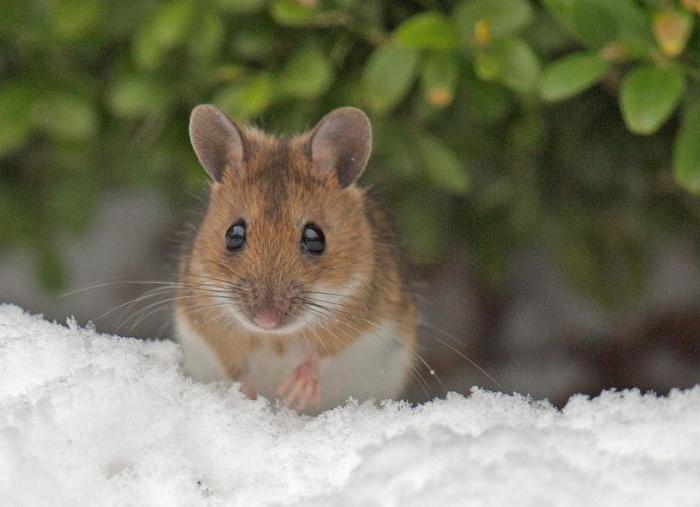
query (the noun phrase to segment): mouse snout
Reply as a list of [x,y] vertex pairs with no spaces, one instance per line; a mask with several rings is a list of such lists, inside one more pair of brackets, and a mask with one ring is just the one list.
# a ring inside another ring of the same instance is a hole
[[257,325],[264,329],[269,330],[277,328],[280,324],[282,320],[282,312],[274,307],[268,306],[263,306],[258,308],[254,315],[253,320]]
[[267,331],[283,330],[296,320],[296,306],[294,302],[296,298],[296,293],[293,284],[281,283],[277,280],[277,283],[267,283],[254,289],[248,302],[247,314],[248,320],[258,328]]

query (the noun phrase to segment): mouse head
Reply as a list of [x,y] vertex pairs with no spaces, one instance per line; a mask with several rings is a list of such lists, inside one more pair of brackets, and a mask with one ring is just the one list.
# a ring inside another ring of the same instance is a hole
[[265,333],[288,333],[339,318],[366,293],[374,263],[372,230],[365,211],[364,194],[354,183],[364,170],[371,152],[371,125],[366,115],[358,109],[347,107],[334,110],[323,118],[310,132],[291,138],[274,138],[254,129],[241,127],[212,105],[200,105],[193,110],[190,120],[190,136],[195,153],[212,180],[208,209],[194,244],[191,263],[192,283],[201,283],[210,287],[220,306],[239,323],[250,331]]

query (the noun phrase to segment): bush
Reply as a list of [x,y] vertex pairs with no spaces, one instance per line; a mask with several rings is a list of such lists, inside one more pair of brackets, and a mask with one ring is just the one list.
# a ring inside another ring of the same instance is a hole
[[700,59],[699,1],[567,0],[486,0],[391,2],[291,0],[211,0],[207,1],[5,0],[0,7],[0,160],[0,245],[29,244],[38,254],[40,275],[46,285],[60,286],[60,256],[51,247],[57,234],[81,232],[90,222],[100,195],[119,187],[147,187],[167,191],[175,210],[182,209],[206,179],[189,147],[185,121],[191,106],[201,102],[215,102],[236,119],[251,121],[280,134],[304,130],[333,107],[352,103],[370,112],[375,129],[375,152],[364,182],[381,189],[398,222],[401,236],[413,261],[431,265],[455,248],[469,250],[479,274],[494,287],[500,286],[514,253],[525,244],[543,245],[556,254],[576,285],[608,305],[630,301],[644,287],[647,259],[652,248],[671,234],[695,234],[699,205],[691,193],[700,191],[700,103],[697,99]]

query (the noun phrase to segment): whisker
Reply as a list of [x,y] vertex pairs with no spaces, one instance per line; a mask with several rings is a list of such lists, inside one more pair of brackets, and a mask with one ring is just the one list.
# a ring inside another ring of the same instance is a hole
[[119,281],[111,281],[98,283],[90,286],[74,289],[59,295],[60,298],[69,297],[73,295],[91,290],[122,284],[125,285],[155,285],[171,287],[184,287],[193,284],[182,283],[184,282],[166,281],[133,280],[123,280]]
[[[466,361],[475,368],[496,386],[500,389],[503,389],[502,385],[490,374],[482,367],[472,359],[448,342],[433,335],[428,337],[428,338],[436,341],[444,346]],[[377,323],[369,321],[360,317],[354,316],[333,308],[324,308],[327,310],[339,315],[343,315],[349,318],[357,318],[364,321],[369,324],[378,327]],[[435,326],[430,326],[456,341],[457,340]],[[324,306],[317,303],[310,303],[306,303],[317,306]],[[338,304],[335,302],[330,302],[326,304]],[[432,368],[430,368],[432,375]],[[315,301],[319,301],[317,298]]]
[[[445,385],[435,371],[420,354],[417,350],[407,348],[412,355],[420,361],[410,361],[408,365],[408,372],[413,382],[420,387],[425,396],[426,401],[430,399],[430,395],[428,389],[428,383],[424,377],[418,365],[423,363],[432,377],[433,375],[441,386],[443,391],[447,392]],[[356,334],[360,332],[360,330],[346,322],[346,318],[340,319],[334,318],[337,324],[342,326]],[[384,339],[388,338],[392,339],[403,346],[403,342],[399,339],[392,336],[388,337],[382,334],[374,332],[369,332],[373,336]],[[381,329],[378,325],[376,329]]]
[[186,275],[192,277],[201,278],[205,280],[218,282],[225,285],[240,288],[244,286],[239,283],[229,280],[223,279],[216,277],[214,277],[208,274],[194,273],[189,273]]
[[460,357],[467,361],[480,372],[496,385],[499,389],[503,389],[502,385],[492,376],[480,366],[473,360],[453,346],[450,343],[435,336],[430,337],[437,341],[455,353]]
[[[177,301],[196,299],[201,296],[195,295],[184,295],[171,297],[148,304],[148,305],[127,317],[117,328],[118,331],[121,327],[133,319],[137,319],[134,325],[129,328],[129,332],[133,330],[138,324],[148,317],[150,309],[161,307],[159,306],[165,307]],[[139,317],[145,313],[146,315],[145,319]]]
[[[118,305],[103,313],[93,321],[97,322],[118,310],[133,304],[168,293],[173,287],[156,287],[137,297]],[[211,294],[218,295],[225,295],[230,292],[215,287],[193,286],[186,287],[187,290],[198,293],[201,295]]]
[[[348,341],[345,341],[329,327],[321,323],[317,323],[311,330],[324,347],[328,354],[328,350],[325,344],[319,336],[315,332],[319,329],[328,333],[342,346],[346,345]],[[429,395],[425,386],[416,380],[416,369],[414,364],[410,362],[408,372],[410,375],[412,380],[416,382],[423,390],[428,399]],[[361,375],[360,378],[366,387],[371,387],[369,379]],[[309,310],[327,319],[327,315],[314,308]],[[358,373],[353,370],[354,378],[358,379]],[[422,375],[418,374],[422,380]]]
[[311,298],[306,298],[304,299],[309,300],[325,304],[330,304],[336,306],[337,306],[351,310],[357,311],[358,308],[357,305],[354,305],[342,303],[335,301],[331,301],[322,299],[315,297]]
[[[127,324],[130,319],[137,319],[127,331],[130,332],[146,319],[150,316],[161,310],[168,308],[172,303],[182,300],[189,299],[192,297],[186,296],[181,296],[177,298],[172,298],[154,303],[127,318],[127,320],[123,321],[117,329],[120,329],[123,325]],[[197,305],[192,305],[188,306],[188,311],[195,312],[213,308],[218,308],[222,307],[221,302],[216,301]]]
[[[326,316],[333,319],[335,317],[336,322],[340,325],[344,325],[352,330],[357,334],[359,334],[363,331],[338,318],[337,316],[343,317],[347,320],[352,319],[359,319],[381,331],[382,327],[376,323],[356,316],[352,316],[344,315],[334,310],[316,304],[315,307],[319,309],[329,312]],[[419,361],[426,367],[431,376],[435,377],[445,392],[447,392],[447,387],[431,365],[415,349],[407,348],[414,356]],[[370,333],[373,335],[385,339],[389,338],[392,339],[401,345],[404,345],[402,341],[396,337],[392,336],[388,336],[376,333]]]
[[450,340],[456,346],[462,345],[464,342],[456,337],[443,330],[436,326],[428,322],[425,318],[421,316],[418,320],[418,327],[423,327],[435,331],[439,333],[444,337]]

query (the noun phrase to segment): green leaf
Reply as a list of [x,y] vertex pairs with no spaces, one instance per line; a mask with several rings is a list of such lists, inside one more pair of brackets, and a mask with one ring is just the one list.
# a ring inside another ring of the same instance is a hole
[[682,71],[676,67],[663,68],[647,65],[640,65],[627,73],[622,82],[619,98],[623,117],[628,128],[633,132],[639,134],[652,134],[669,118],[677,106],[685,88],[685,77]]
[[539,82],[539,93],[546,101],[557,101],[572,97],[597,83],[609,71],[609,64],[594,53],[582,52],[569,55],[555,62],[544,71]]
[[684,188],[689,191],[696,193],[700,193],[700,102],[695,102],[684,111],[683,119],[679,130],[676,136],[673,158],[674,174],[676,181]]
[[267,2],[266,0],[216,0],[215,4],[219,9],[228,13],[243,14],[252,13],[263,9]]
[[213,80],[220,82],[233,82],[246,75],[247,70],[243,65],[235,64],[222,65],[213,70]]
[[192,54],[199,59],[204,59],[213,58],[220,49],[225,37],[225,32],[220,17],[208,12],[200,21],[197,30],[193,32],[189,42],[189,49]]
[[273,97],[273,83],[271,75],[267,73],[262,73],[252,79],[244,83],[231,85],[225,88],[215,96],[213,102],[235,118],[245,120],[265,110],[271,104]]
[[488,50],[480,51],[477,53],[473,62],[476,75],[481,79],[485,81],[496,81],[501,76],[503,71],[504,59],[502,54],[490,47]]
[[540,67],[539,61],[529,45],[519,38],[508,38],[500,41],[492,46],[478,52],[474,62],[476,74],[482,79],[488,81],[498,81],[514,91],[521,93],[529,93],[536,84],[539,75]]
[[409,90],[413,82],[418,58],[417,50],[392,44],[386,44],[378,48],[370,57],[364,70],[362,81],[364,96],[370,108],[378,112],[386,112],[402,99]]
[[156,12],[148,26],[148,28],[159,45],[163,48],[171,48],[175,46],[183,40],[193,20],[195,13],[195,5],[191,2],[187,0],[175,0],[169,2],[163,3]]
[[55,93],[42,98],[36,105],[32,113],[32,120],[34,125],[45,132],[56,140],[74,142],[86,141],[94,136],[98,128],[98,119],[97,112],[87,97],[70,93]]
[[0,88],[0,158],[12,151],[20,147],[28,140],[31,133],[31,111],[36,95],[31,86],[20,83],[6,82]]
[[606,7],[617,23],[617,38],[629,51],[638,56],[646,56],[649,50],[653,49],[654,41],[649,21],[646,12],[633,0],[618,0],[611,2],[604,0],[593,0]]
[[476,74],[485,81],[499,81],[512,90],[521,93],[529,93],[536,85],[540,70],[540,63],[535,54],[526,42],[518,38],[502,39],[497,43],[478,52],[474,63]]
[[586,0],[579,0],[573,4],[573,16],[575,29],[580,38],[589,45],[595,47],[601,47],[610,40],[614,39],[617,34],[617,24],[616,20],[607,7],[594,1]]
[[141,118],[155,111],[162,110],[168,105],[170,98],[167,88],[151,79],[139,76],[129,76],[118,80],[109,92],[108,99],[109,108],[116,116],[126,118]]
[[104,4],[103,0],[54,0],[51,4],[51,17],[50,17],[53,33],[59,38],[65,40],[73,40],[78,39],[93,32],[99,25],[104,8]]
[[303,3],[292,0],[274,0],[270,6],[270,12],[273,19],[283,25],[298,26],[307,24],[313,20],[317,12],[316,8],[312,6],[301,5]]
[[570,32],[574,34],[576,33],[576,27],[574,17],[573,7],[576,0],[541,0],[545,7],[556,21]]
[[237,60],[243,59],[248,60],[264,61],[271,58],[276,52],[277,32],[275,25],[257,24],[253,27],[242,28],[236,31],[232,36],[230,47]]
[[537,82],[539,76],[540,66],[538,59],[528,44],[522,40],[517,38],[501,40],[496,49],[500,63],[500,70],[498,79],[507,87],[519,93],[527,93],[533,90]]
[[456,27],[450,18],[437,12],[425,12],[417,14],[403,22],[394,32],[395,39],[402,44],[408,47],[423,49],[428,49],[443,50],[458,47],[459,39]]
[[186,0],[175,0],[160,5],[147,22],[140,27],[133,41],[132,50],[135,61],[140,67],[149,69],[159,66],[168,51],[183,42],[191,28],[195,13],[195,4]]
[[653,41],[649,24],[644,12],[637,3],[631,0],[543,0],[544,5],[553,17],[572,34],[587,45],[596,48],[614,40],[619,42],[634,54],[641,56],[653,45]]
[[422,78],[422,83],[426,100],[432,105],[439,108],[447,107],[453,101],[458,77],[458,61],[455,55],[443,52],[431,54],[427,59],[423,67]]
[[324,55],[318,48],[308,48],[295,53],[282,69],[277,81],[278,91],[281,95],[302,98],[313,98],[325,92],[332,79],[332,71],[329,63]]
[[418,146],[423,159],[425,170],[435,185],[449,192],[457,194],[464,194],[468,190],[469,184],[468,176],[465,167],[457,156],[437,138],[426,134],[418,137],[417,140]]
[[527,0],[465,0],[456,6],[454,15],[458,27],[464,36],[471,40],[475,38],[476,25],[481,22],[486,28],[491,37],[498,38],[510,35],[525,27],[530,21],[532,17],[532,10]]

